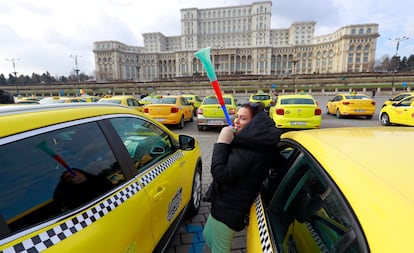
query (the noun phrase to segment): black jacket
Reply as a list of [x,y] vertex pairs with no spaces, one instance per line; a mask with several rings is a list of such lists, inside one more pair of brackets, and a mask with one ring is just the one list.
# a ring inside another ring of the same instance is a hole
[[257,196],[263,181],[267,176],[276,156],[276,148],[280,138],[280,130],[276,129],[274,121],[264,112],[260,112],[241,131],[236,134],[231,144],[215,143],[214,145],[211,168],[214,184],[212,201],[211,206],[211,215],[216,219],[222,222],[235,231],[241,231],[246,225],[245,221],[252,203]]

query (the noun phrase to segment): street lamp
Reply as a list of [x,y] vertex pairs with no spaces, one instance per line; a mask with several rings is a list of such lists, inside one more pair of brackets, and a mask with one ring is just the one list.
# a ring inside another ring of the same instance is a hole
[[17,61],[20,59],[18,58],[15,59],[13,58],[9,59],[6,59],[6,61],[12,62],[13,68],[13,72],[11,73],[13,73],[15,77],[15,81],[16,89],[17,96],[19,95],[18,84],[17,73],[15,63],[15,61]]
[[394,92],[394,83],[395,73],[396,73],[398,69],[398,64],[400,63],[397,63],[398,57],[398,53],[399,45],[401,41],[407,40],[410,38],[406,36],[402,36],[402,37],[395,38],[393,39],[389,38],[389,40],[394,41],[396,41],[396,50],[394,58],[394,68],[392,82],[392,89]]
[[74,70],[76,74],[77,80],[77,95],[81,94],[80,93],[79,86],[80,79],[79,81],[79,71],[80,71],[78,67],[78,57],[80,56],[76,55],[70,55],[71,58],[74,58],[75,64],[75,68]]

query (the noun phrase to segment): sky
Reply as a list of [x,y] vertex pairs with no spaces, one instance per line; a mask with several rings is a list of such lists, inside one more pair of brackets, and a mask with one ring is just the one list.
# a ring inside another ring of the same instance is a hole
[[[144,46],[142,33],[160,32],[166,36],[177,36],[181,34],[180,9],[187,8],[211,8],[227,6],[248,5],[255,1],[237,0],[82,0],[0,0],[0,72],[6,76],[15,71],[20,75],[42,74],[48,72],[53,76],[67,76],[74,73],[76,65],[82,74],[93,75],[95,69],[93,47],[95,41],[115,40],[131,46]],[[398,38],[408,37],[408,40],[400,40],[398,52],[399,56],[409,56],[414,53],[414,1],[406,0],[279,0],[272,3],[271,29],[287,29],[293,22],[316,21],[316,36],[329,34],[346,25],[372,23],[379,24],[379,37],[377,41],[376,60],[386,56],[392,57],[396,52]]]

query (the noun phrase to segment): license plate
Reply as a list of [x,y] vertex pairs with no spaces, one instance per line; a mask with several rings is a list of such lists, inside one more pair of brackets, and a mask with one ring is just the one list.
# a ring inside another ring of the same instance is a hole
[[209,120],[208,123],[208,125],[223,125],[223,121],[217,120]]
[[163,118],[157,118],[156,120],[159,122],[165,122],[165,119]]
[[306,122],[298,121],[300,122],[296,121],[291,121],[291,123],[290,121],[291,125],[306,125]]
[[355,112],[365,112],[365,110],[355,110]]

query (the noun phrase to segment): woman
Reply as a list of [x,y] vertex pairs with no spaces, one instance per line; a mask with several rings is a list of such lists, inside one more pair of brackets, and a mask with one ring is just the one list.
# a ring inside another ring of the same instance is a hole
[[280,139],[280,132],[275,126],[273,121],[264,110],[264,105],[261,103],[246,103],[241,106],[234,121],[234,126],[225,127],[222,129],[217,141],[214,145],[211,168],[214,183],[211,204],[211,213],[207,220],[203,233],[204,238],[207,245],[214,253],[225,253],[230,252],[233,238],[235,232],[243,230],[247,223],[247,215],[254,200],[257,196],[263,181],[269,173],[269,169],[274,165],[274,159],[277,155],[276,147]]

